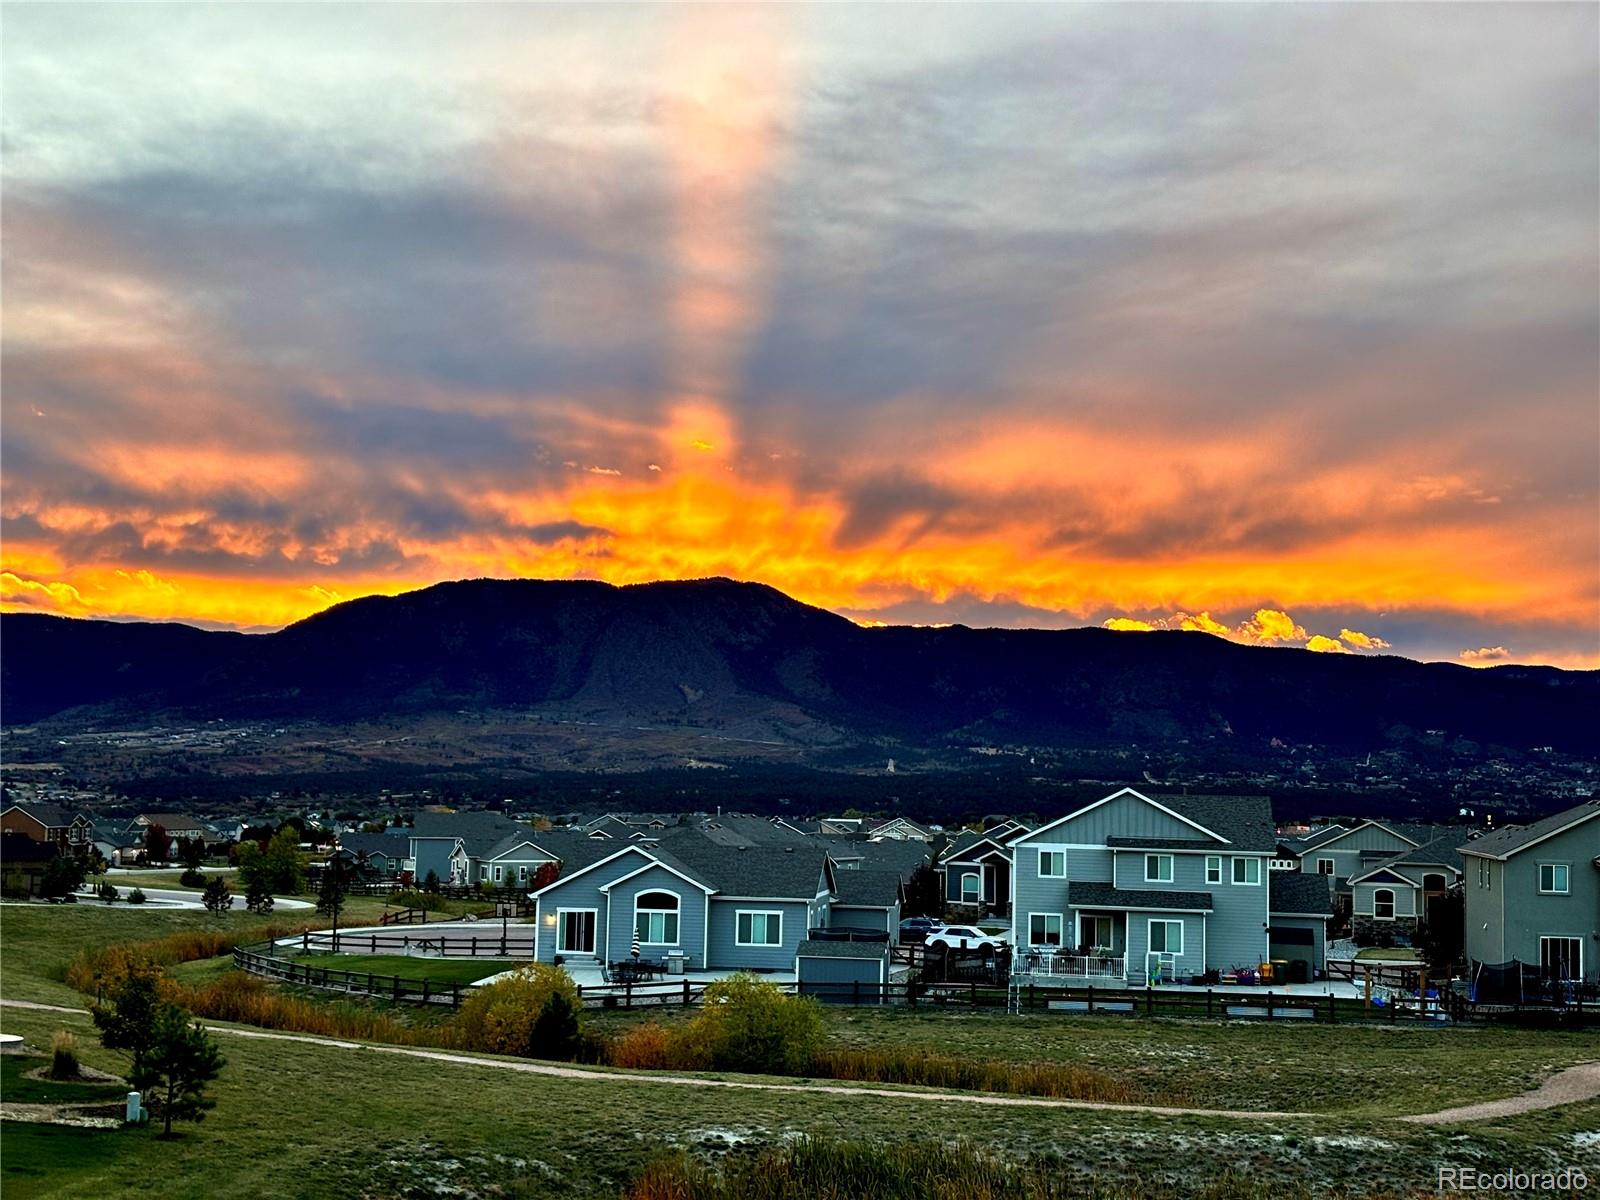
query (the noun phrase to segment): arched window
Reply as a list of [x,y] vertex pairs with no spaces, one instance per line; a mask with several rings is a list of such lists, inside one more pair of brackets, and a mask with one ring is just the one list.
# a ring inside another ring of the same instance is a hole
[[1392,920],[1395,916],[1395,892],[1391,889],[1376,889],[1373,896],[1374,918],[1380,920]]
[[675,893],[662,891],[640,893],[635,900],[635,929],[641,945],[677,945],[679,941],[679,917],[680,899]]
[[975,873],[966,873],[961,876],[961,902],[965,904],[975,904],[980,902],[981,891],[980,886],[980,876]]
[[1424,875],[1422,884],[1424,892],[1435,893],[1441,893],[1446,891],[1448,887],[1446,876],[1440,873],[1429,873]]

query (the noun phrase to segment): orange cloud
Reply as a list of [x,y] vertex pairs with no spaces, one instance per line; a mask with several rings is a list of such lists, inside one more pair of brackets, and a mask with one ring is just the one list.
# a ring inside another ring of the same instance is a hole
[[1462,650],[1459,655],[1460,659],[1469,665],[1491,665],[1509,661],[1512,657],[1512,652],[1506,647],[1502,645]]
[[1320,635],[1313,635],[1305,643],[1305,648],[1314,652],[1335,653],[1349,653],[1349,651],[1340,640]]
[[1384,639],[1346,628],[1340,631],[1339,638],[1349,645],[1364,650],[1380,650],[1390,648],[1390,643]]
[[1135,632],[1144,632],[1153,631],[1157,626],[1145,621],[1129,618],[1118,617],[1106,620],[1103,624],[1104,628],[1116,631]]

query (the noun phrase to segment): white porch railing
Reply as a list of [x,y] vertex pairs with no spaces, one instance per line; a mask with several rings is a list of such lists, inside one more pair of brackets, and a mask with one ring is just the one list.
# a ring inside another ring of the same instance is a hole
[[1116,979],[1121,980],[1126,978],[1126,959],[1120,956],[1108,957],[1062,954],[1043,951],[1027,951],[1019,956],[1022,970],[1029,974],[1070,977]]

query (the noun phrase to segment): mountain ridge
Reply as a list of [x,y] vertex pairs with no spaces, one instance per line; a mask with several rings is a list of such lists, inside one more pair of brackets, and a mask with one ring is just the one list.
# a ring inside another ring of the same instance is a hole
[[48,721],[87,724],[168,716],[344,721],[400,713],[525,710],[600,724],[659,723],[814,747],[869,742],[923,747],[966,742],[1072,746],[1215,738],[1238,744],[1271,740],[1376,748],[1402,734],[1438,730],[1477,742],[1594,752],[1591,730],[1600,724],[1600,673],[1537,667],[1476,668],[1383,656],[1326,655],[1293,648],[1243,646],[1200,633],[894,626],[866,628],[762,584],[713,579],[620,585],[589,581],[476,579],[441,583],[406,594],[349,600],[270,634],[207,631],[176,623],[113,622],[17,613],[0,616],[7,651],[0,661],[0,718],[8,727]]

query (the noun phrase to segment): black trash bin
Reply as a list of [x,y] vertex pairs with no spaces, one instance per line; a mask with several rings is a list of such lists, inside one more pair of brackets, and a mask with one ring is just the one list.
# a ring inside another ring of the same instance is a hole
[[1288,966],[1288,978],[1290,983],[1301,984],[1309,982],[1309,963],[1304,959],[1297,958],[1289,961]]

